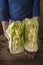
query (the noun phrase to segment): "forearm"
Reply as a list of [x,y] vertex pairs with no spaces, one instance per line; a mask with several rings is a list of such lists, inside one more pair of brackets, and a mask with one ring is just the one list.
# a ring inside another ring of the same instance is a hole
[[5,32],[8,27],[9,24],[8,21],[2,21],[3,32]]
[[2,24],[4,35],[8,41],[9,39],[9,37],[6,33],[6,29],[7,29],[9,24],[8,21],[2,21]]

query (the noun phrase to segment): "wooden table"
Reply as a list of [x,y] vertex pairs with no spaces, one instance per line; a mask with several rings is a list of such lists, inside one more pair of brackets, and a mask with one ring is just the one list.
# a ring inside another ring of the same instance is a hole
[[[3,45],[2,49],[0,46],[0,65],[9,65],[7,64],[12,65],[43,65],[43,39],[40,39],[39,43],[40,41],[40,48],[38,52],[34,58],[32,59],[28,59],[27,56],[22,56],[21,54],[21,60],[19,54],[18,57],[14,55],[11,55],[8,50],[7,48],[8,47]],[[18,59],[19,57],[19,61]]]

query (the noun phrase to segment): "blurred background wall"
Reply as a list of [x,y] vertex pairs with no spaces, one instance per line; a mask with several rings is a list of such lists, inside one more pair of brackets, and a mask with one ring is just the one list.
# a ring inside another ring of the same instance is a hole
[[39,34],[40,38],[43,38],[43,0],[40,0],[40,26],[39,30],[40,28]]

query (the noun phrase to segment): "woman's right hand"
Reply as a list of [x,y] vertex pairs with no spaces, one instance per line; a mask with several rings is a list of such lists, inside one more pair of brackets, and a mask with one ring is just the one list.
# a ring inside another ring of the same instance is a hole
[[6,32],[4,32],[5,39],[6,38],[9,42],[10,39]]
[[8,21],[2,21],[2,25],[5,38],[8,40],[9,40],[9,36],[7,35],[6,31],[8,27],[9,23]]

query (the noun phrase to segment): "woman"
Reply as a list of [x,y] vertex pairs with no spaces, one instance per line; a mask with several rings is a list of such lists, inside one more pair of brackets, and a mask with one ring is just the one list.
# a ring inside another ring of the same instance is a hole
[[23,20],[25,18],[33,18],[31,17],[39,18],[39,15],[40,11],[39,13],[40,5],[39,6],[40,2],[39,0],[0,0],[0,13],[1,15],[0,16],[2,24],[5,37],[9,40],[9,38],[6,33],[7,32],[5,32],[7,28],[9,23],[8,24],[9,20],[10,19],[15,21],[16,20]]

